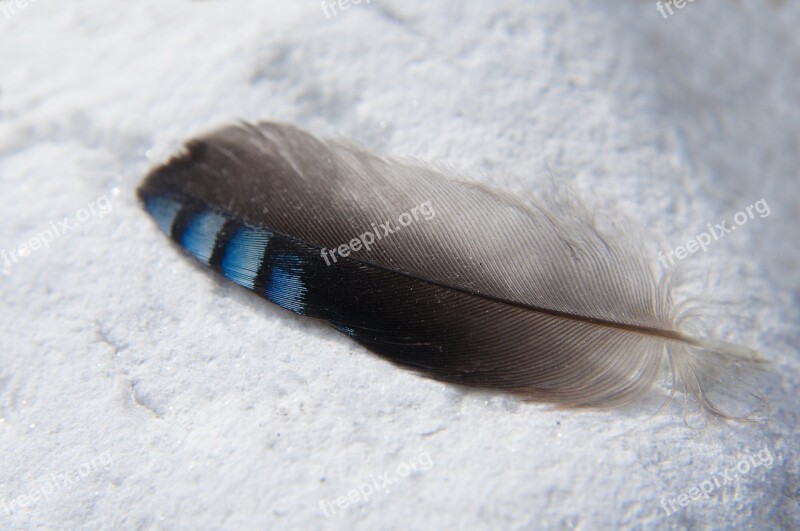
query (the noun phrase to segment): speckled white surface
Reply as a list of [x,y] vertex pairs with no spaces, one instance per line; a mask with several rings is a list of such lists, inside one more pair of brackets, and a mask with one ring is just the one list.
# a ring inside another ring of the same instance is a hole
[[[0,250],[12,251],[66,216],[74,228],[12,264],[0,276],[0,528],[249,529],[402,529],[797,528],[800,524],[798,465],[798,364],[800,93],[800,6],[721,1],[688,3],[665,21],[651,1],[487,2],[372,0],[327,18],[318,1],[99,1],[61,3],[39,0],[0,17]],[[673,248],[763,197],[772,209],[769,218],[755,219],[688,260],[713,272],[712,296],[734,302],[712,326],[718,336],[758,346],[773,362],[760,384],[772,407],[769,423],[685,427],[679,400],[652,420],[653,402],[617,411],[556,411],[485,393],[465,392],[394,368],[318,322],[301,319],[220,281],[175,251],[136,204],[133,192],[146,169],[168,155],[188,136],[239,118],[286,120],[323,134],[345,135],[376,151],[445,161],[488,183],[523,194],[550,170],[597,204],[607,204],[661,238],[659,249]],[[749,459],[759,465],[668,516],[661,504]],[[366,484],[379,491],[346,503],[341,500]]]

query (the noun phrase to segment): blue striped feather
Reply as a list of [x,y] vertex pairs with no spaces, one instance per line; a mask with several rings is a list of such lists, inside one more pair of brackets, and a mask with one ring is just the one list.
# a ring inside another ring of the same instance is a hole
[[235,283],[257,293],[268,300],[286,309],[299,314],[304,314],[304,295],[307,290],[303,281],[304,268],[315,256],[320,263],[318,252],[298,241],[265,229],[247,225],[215,211],[182,203],[178,200],[164,196],[149,196],[144,199],[145,207],[161,230],[194,258],[217,271]]
[[724,416],[702,390],[715,363],[721,366],[731,358],[758,359],[755,351],[713,340],[688,336],[678,328],[668,284],[657,283],[639,247],[598,232],[593,217],[567,199],[529,205],[484,188],[460,182],[457,176],[425,164],[378,157],[345,142],[325,141],[289,125],[267,122],[227,127],[189,142],[184,152],[151,171],[139,189],[139,197],[159,228],[193,257],[231,281],[292,312],[328,321],[334,328],[388,360],[437,379],[472,386],[503,390],[566,406],[626,404],[643,395],[656,379],[666,354],[674,371],[705,409]]
[[253,290],[262,264],[265,250],[272,236],[271,232],[264,229],[255,228],[244,226],[239,226],[231,229],[232,233],[226,244],[220,264],[220,271],[225,277],[241,286]]
[[[447,317],[440,311],[444,305],[463,315],[465,325],[473,322],[469,315],[482,310],[462,306],[463,299],[433,284],[420,284],[416,279],[354,260],[340,260],[328,265],[319,253],[322,249],[285,235],[243,223],[203,207],[162,196],[144,196],[145,207],[165,233],[191,256],[220,273],[228,279],[279,306],[298,314],[327,320],[339,331],[376,350],[388,358],[404,356],[404,365],[416,368],[423,368],[443,378],[454,376],[453,370],[439,371],[427,366],[425,361],[428,357],[443,354],[436,341],[441,339],[442,319]],[[418,297],[415,314],[398,319],[397,301],[410,296]],[[404,345],[408,339],[426,333],[430,339],[416,344],[413,356]],[[447,327],[453,333],[458,333],[452,325]]]

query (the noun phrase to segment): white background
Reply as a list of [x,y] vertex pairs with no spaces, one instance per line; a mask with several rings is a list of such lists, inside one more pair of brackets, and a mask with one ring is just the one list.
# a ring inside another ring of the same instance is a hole
[[[65,527],[148,529],[405,529],[798,528],[798,362],[800,94],[800,8],[796,2],[691,2],[665,20],[650,0],[564,2],[373,0],[327,18],[318,1],[37,1],[0,20],[0,250],[14,248],[105,195],[114,207],[13,264],[0,278],[0,528]],[[763,197],[772,209],[769,217],[754,220],[685,261],[701,272],[690,293],[730,302],[709,324],[715,336],[759,347],[772,362],[757,384],[771,404],[769,423],[685,426],[682,397],[652,419],[664,389],[635,407],[611,411],[556,410],[488,393],[467,392],[398,370],[322,324],[295,316],[214,277],[174,250],[136,203],[134,190],[148,168],[164,159],[193,134],[239,119],[286,120],[321,134],[342,135],[378,152],[443,161],[480,180],[522,195],[551,173],[570,182],[594,206],[610,207],[647,231],[655,249],[672,249]],[[766,446],[775,461],[743,475],[734,483],[668,516],[660,505]],[[319,507],[386,473],[397,478],[391,488],[327,517]],[[60,473],[76,480],[20,507],[19,503]],[[399,469],[427,454],[434,465],[399,477]]]

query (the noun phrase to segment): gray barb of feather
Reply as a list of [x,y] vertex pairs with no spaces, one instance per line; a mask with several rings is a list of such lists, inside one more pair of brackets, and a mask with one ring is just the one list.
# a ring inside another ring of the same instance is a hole
[[[377,354],[397,364],[436,379],[462,385],[499,390],[559,406],[616,406],[630,403],[646,394],[662,373],[672,376],[672,394],[681,389],[710,413],[729,417],[709,396],[707,389],[726,368],[761,360],[756,351],[720,341],[687,335],[679,327],[685,316],[673,302],[669,278],[659,279],[642,245],[598,230],[589,213],[575,201],[519,200],[480,185],[466,183],[448,169],[416,161],[377,156],[342,140],[323,140],[288,124],[266,122],[228,126],[190,141],[182,152],[148,174],[138,194],[163,231],[191,254],[227,278],[296,313],[322,319]],[[397,226],[398,217],[425,203],[436,214],[376,237],[382,223]],[[341,248],[348,243],[333,263],[324,252]],[[371,246],[362,245],[368,231],[373,233]]]

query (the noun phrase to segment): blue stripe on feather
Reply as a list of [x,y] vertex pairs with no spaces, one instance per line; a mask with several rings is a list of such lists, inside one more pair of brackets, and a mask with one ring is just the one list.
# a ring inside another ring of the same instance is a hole
[[199,260],[208,265],[212,254],[217,236],[225,223],[226,218],[218,213],[208,211],[204,211],[194,215],[188,223],[180,239],[180,245]]
[[249,289],[254,289],[255,281],[263,261],[265,249],[273,233],[266,230],[243,226],[232,235],[225,249],[220,265],[220,270],[225,277],[238,284]]
[[268,263],[264,266],[270,268],[265,294],[268,299],[284,308],[303,315],[304,309],[303,301],[306,290],[301,277],[304,271],[302,258],[296,255],[282,254],[267,257]]
[[172,226],[176,217],[183,205],[171,199],[161,196],[145,198],[145,208],[154,220],[159,228],[165,235],[170,236]]
[[344,325],[338,324],[334,324],[335,329],[336,329],[340,332],[352,338],[356,337],[357,333],[355,329],[351,327]]

